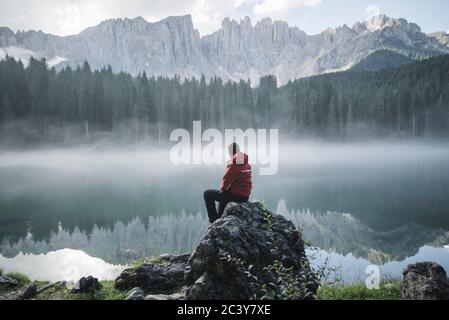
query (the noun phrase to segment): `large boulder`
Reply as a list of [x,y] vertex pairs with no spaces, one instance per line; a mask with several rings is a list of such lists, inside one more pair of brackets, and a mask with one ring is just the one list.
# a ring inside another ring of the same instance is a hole
[[37,293],[37,286],[35,283],[31,283],[25,288],[21,294],[21,298],[25,300],[33,298]]
[[137,287],[135,288],[133,288],[125,300],[143,300],[145,299],[145,295],[143,290],[141,288]]
[[231,203],[226,208],[222,217],[209,226],[196,249],[189,259],[187,265],[185,279],[188,286],[186,298],[195,300],[200,299],[249,299],[253,298],[284,299],[301,299],[312,298],[317,288],[317,281],[310,269],[308,261],[305,255],[304,243],[299,232],[291,221],[286,220],[283,216],[271,213],[258,203]]
[[76,282],[73,289],[72,288],[72,292],[77,293],[93,293],[98,290],[101,289],[101,285],[98,280],[99,279],[92,277],[94,276],[89,276],[87,277],[83,277]]
[[246,203],[242,204],[230,203],[226,208],[222,217],[208,227],[193,254],[176,256],[172,255],[164,255],[145,262],[139,266],[125,270],[116,280],[115,287],[121,290],[129,290],[139,286],[147,295],[146,299],[187,299],[191,300],[262,299],[312,299],[318,287],[316,276],[312,273],[305,254],[304,243],[299,232],[290,221],[286,220],[283,216],[271,213],[258,203]]
[[449,300],[449,280],[443,267],[433,262],[422,262],[410,265],[404,270],[403,275],[404,277],[401,286],[404,299],[411,300]]
[[178,255],[169,255],[165,254],[145,262],[142,265],[125,270],[115,281],[115,287],[120,290],[129,290],[136,287],[140,287],[146,294],[170,294],[175,292],[184,286],[184,272],[190,254]]

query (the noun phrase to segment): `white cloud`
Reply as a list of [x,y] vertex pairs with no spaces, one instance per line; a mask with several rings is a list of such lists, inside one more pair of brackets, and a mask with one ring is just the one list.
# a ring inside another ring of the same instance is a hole
[[322,0],[263,0],[254,6],[254,12],[257,16],[276,15],[282,15],[286,13],[290,10],[305,6],[312,7],[319,6],[322,2]]
[[366,15],[368,19],[381,14],[381,9],[376,5],[368,5],[365,10]]
[[0,15],[0,24],[16,30],[30,29],[41,30],[45,32],[61,35],[75,34],[88,27],[93,26],[108,18],[130,18],[141,16],[150,21],[156,21],[171,16],[191,14],[195,26],[203,34],[209,33],[219,28],[224,17],[239,18],[236,9],[249,0],[126,0],[20,0],[2,0]]

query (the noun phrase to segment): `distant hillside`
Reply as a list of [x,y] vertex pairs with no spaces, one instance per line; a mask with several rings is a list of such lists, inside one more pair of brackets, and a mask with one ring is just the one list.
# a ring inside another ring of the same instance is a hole
[[280,89],[282,93],[278,93],[276,101],[289,101],[292,105],[284,111],[289,120],[290,125],[284,122],[281,127],[294,127],[296,134],[307,135],[311,133],[330,137],[338,137],[359,138],[369,136],[382,136],[415,137],[432,136],[447,137],[449,133],[449,55],[406,64],[397,68],[380,70],[375,72],[344,72],[318,76],[297,80]]
[[379,50],[371,54],[353,67],[351,71],[357,72],[364,71],[378,71],[384,69],[396,68],[409,63],[414,62],[414,60],[402,54],[397,53],[389,50]]

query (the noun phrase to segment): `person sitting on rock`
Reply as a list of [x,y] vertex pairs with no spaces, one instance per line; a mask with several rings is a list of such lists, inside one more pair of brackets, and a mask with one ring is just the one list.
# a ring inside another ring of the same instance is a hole
[[[247,154],[241,152],[238,144],[234,142],[227,147],[231,158],[228,163],[225,173],[221,181],[220,190],[208,190],[204,192],[204,198],[210,223],[214,222],[221,217],[227,204],[231,202],[243,203],[248,201],[252,188],[252,172],[250,162]],[[218,212],[215,201],[219,203]]]

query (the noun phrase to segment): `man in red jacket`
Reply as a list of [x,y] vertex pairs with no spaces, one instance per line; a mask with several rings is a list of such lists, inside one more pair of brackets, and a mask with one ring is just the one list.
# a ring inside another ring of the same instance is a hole
[[[248,155],[241,152],[237,143],[233,143],[229,145],[228,150],[231,157],[220,185],[221,190],[208,190],[204,192],[204,198],[210,223],[212,223],[221,217],[227,204],[231,202],[243,203],[248,201],[252,188],[252,177],[251,166],[248,160]],[[219,202],[218,213],[215,202]]]

